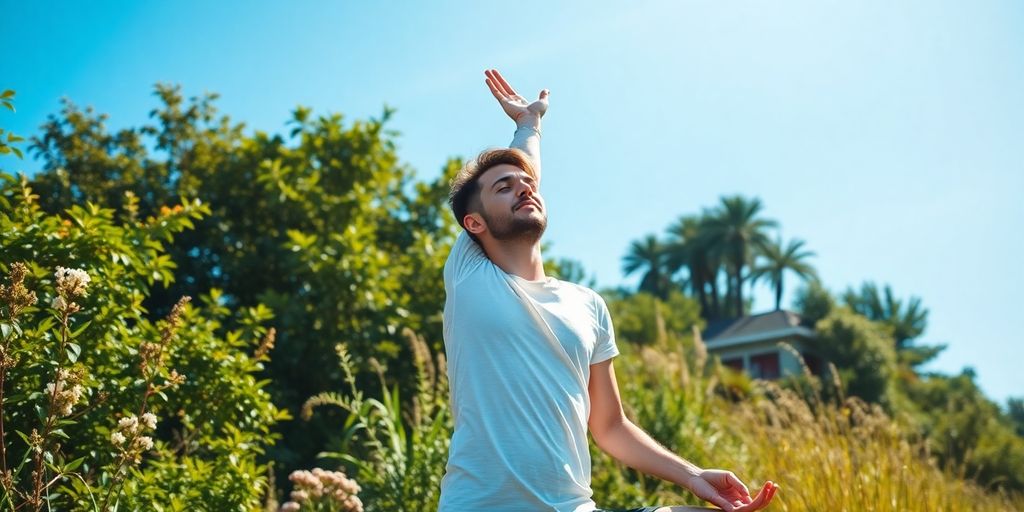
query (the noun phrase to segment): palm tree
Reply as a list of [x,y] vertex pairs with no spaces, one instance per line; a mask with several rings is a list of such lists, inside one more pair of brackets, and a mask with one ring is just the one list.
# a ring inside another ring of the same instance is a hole
[[744,269],[752,260],[753,249],[767,245],[769,241],[766,231],[777,226],[775,221],[758,217],[763,207],[759,198],[748,199],[738,195],[730,197],[723,197],[718,208],[709,212],[706,224],[708,242],[712,250],[722,254],[727,270],[727,297],[731,297],[731,312],[737,316],[744,316],[743,287],[745,278]]
[[879,321],[890,326],[896,342],[896,349],[904,349],[909,341],[921,335],[926,330],[928,310],[922,306],[920,297],[911,296],[905,308],[902,300],[895,298],[890,286],[885,284],[883,296],[874,282],[864,282],[859,293],[849,288],[843,295],[843,301],[857,312],[872,320]]
[[702,309],[702,316],[708,320],[720,318],[720,304],[717,277],[721,265],[719,255],[712,251],[709,245],[705,227],[706,217],[690,216],[683,216],[674,224],[668,228],[669,241],[666,245],[668,271],[671,276],[685,267],[688,274],[688,281],[693,293],[698,299]]
[[628,253],[623,259],[623,271],[626,276],[641,270],[645,271],[639,286],[639,291],[647,292],[663,300],[667,299],[671,283],[667,266],[667,254],[664,245],[653,235],[647,235],[644,239],[632,242]]
[[904,308],[903,300],[895,298],[890,286],[886,285],[882,294],[873,282],[864,282],[859,292],[849,289],[843,295],[843,301],[856,312],[872,320],[880,322],[888,327],[894,339],[896,349],[901,361],[911,366],[918,366],[934,358],[946,348],[946,344],[930,345],[915,344],[914,339],[922,335],[927,327],[928,310],[922,306],[920,298],[912,295]]
[[784,287],[783,278],[786,271],[791,271],[804,280],[817,280],[817,274],[814,268],[804,260],[815,255],[812,251],[801,251],[805,241],[797,239],[793,239],[784,247],[780,236],[777,242],[768,244],[761,248],[759,255],[766,259],[765,263],[757,266],[753,269],[750,277],[752,283],[762,278],[767,278],[771,287],[775,289],[775,310],[781,309],[781,301]]

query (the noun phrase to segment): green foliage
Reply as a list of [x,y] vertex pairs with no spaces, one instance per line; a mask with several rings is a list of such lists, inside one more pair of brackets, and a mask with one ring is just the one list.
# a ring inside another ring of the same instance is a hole
[[926,329],[927,324],[928,310],[922,306],[920,298],[912,296],[906,302],[895,297],[890,286],[885,284],[884,291],[880,291],[874,282],[865,282],[859,291],[849,289],[843,294],[842,298],[846,305],[858,313],[887,327],[890,331],[901,361],[913,366],[918,366],[932,359],[945,349],[945,345],[930,346],[913,344],[913,340],[922,335]]
[[814,325],[829,315],[836,306],[836,301],[830,292],[818,281],[811,281],[799,289],[795,301],[795,307],[802,319],[810,325]]
[[777,227],[777,222],[760,216],[763,205],[758,198],[749,199],[738,195],[729,197],[722,197],[718,208],[705,214],[706,220],[702,225],[703,235],[711,249],[720,255],[726,268],[727,285],[725,310],[732,316],[738,317],[746,315],[745,303],[743,299],[743,288],[746,277],[745,268],[750,266],[754,258],[755,251],[769,244],[767,229]]
[[[201,308],[180,301],[166,321],[150,321],[143,303],[154,284],[171,282],[174,268],[165,246],[210,211],[198,201],[184,203],[139,221],[131,207],[118,218],[113,210],[89,202],[52,215],[43,211],[28,182],[0,172],[0,271],[10,275],[19,262],[26,262],[25,286],[38,296],[38,305],[14,308],[7,298],[0,322],[3,326],[4,391],[16,390],[3,398],[4,465],[14,470],[3,500],[8,504],[23,501],[33,510],[45,505],[55,508],[175,510],[209,508],[221,510],[257,507],[265,490],[265,467],[256,461],[273,441],[272,424],[287,417],[271,404],[269,395],[255,376],[267,360],[264,354],[249,355],[265,330],[266,311],[236,315],[209,295]],[[64,271],[53,274],[59,265],[83,270],[88,279],[78,292],[69,291]],[[153,425],[135,428],[119,423],[119,419],[139,425],[153,421]],[[31,446],[46,464],[34,463]]]
[[966,370],[958,376],[929,375],[904,387],[913,408],[907,412],[914,417],[914,425],[927,440],[931,451],[943,465],[960,469],[965,475],[993,488],[1000,487],[1024,491],[1024,439],[1016,433],[1012,415],[1004,415],[997,405],[986,399],[974,380],[973,371]]
[[[814,253],[803,250],[803,241],[794,240],[784,247],[780,238],[777,244],[770,243],[768,230],[777,226],[776,221],[761,217],[763,206],[758,198],[722,197],[716,207],[706,209],[699,215],[684,215],[667,229],[667,238],[663,241],[652,234],[633,242],[623,260],[623,273],[643,272],[639,290],[665,299],[672,288],[688,290],[701,306],[701,316],[707,320],[739,317],[748,314],[751,298],[744,299],[744,289],[751,287],[759,280],[766,280],[775,291],[777,309],[781,306],[784,273],[790,272],[806,280],[817,280],[815,271],[805,260]],[[724,279],[725,289],[720,286]]]
[[322,457],[338,460],[355,470],[367,511],[404,510],[436,510],[453,425],[447,401],[447,383],[443,356],[432,357],[423,339],[407,329],[404,333],[414,356],[417,373],[416,394],[404,411],[397,385],[388,385],[384,368],[378,366],[378,375],[383,392],[380,400],[366,397],[356,383],[351,359],[344,345],[338,345],[337,349],[349,394],[323,393],[311,398],[303,408],[303,416],[308,419],[316,407],[327,405],[338,406],[349,413],[343,427],[344,434],[339,451],[323,453]]
[[1015,432],[1024,439],[1024,399],[1018,398],[1010,398],[1007,403],[1007,412],[1014,425]]
[[817,336],[814,342],[817,351],[827,360],[835,364],[848,387],[846,392],[871,403],[885,402],[891,390],[892,382],[896,372],[896,358],[891,338],[883,328],[845,308],[836,308],[816,324],[815,329]]
[[[54,507],[105,508],[111,499],[129,510],[255,509],[266,485],[266,459],[277,459],[280,471],[309,466],[319,451],[359,477],[368,510],[435,509],[451,428],[441,350],[442,265],[458,228],[444,207],[448,181],[462,164],[451,159],[434,182],[412,182],[413,171],[398,160],[387,108],[379,119],[349,121],[297,107],[287,135],[245,133],[244,126],[216,113],[214,94],[185,101],[179,88],[159,84],[155,92],[162,103],[145,126],[108,133],[103,116],[67,103],[32,146],[45,165],[29,184],[0,172],[0,270],[10,274],[16,261],[30,262],[26,281],[45,306],[8,306],[0,323],[5,356],[19,361],[0,388],[18,390],[3,400],[4,446],[11,458],[27,461],[13,473],[21,493],[35,486],[29,443],[40,448],[48,475],[64,474],[47,493]],[[971,378],[919,377],[909,366],[930,357],[907,348],[924,329],[926,313],[916,301],[846,299],[861,315],[839,308],[825,289],[813,281],[797,301],[805,317],[817,323],[821,352],[841,368],[850,393],[883,404],[912,429],[909,438],[875,406],[854,400],[832,405],[816,393],[824,387],[811,375],[796,383],[800,393],[753,381],[710,363],[702,344],[687,333],[701,321],[745,313],[744,287],[763,274],[781,295],[783,266],[767,267],[767,231],[775,222],[762,218],[760,200],[728,196],[701,215],[681,218],[664,243],[653,236],[632,246],[625,268],[643,273],[641,294],[619,293],[608,299],[623,354],[618,360],[626,411],[665,445],[696,461],[783,480],[782,511],[891,507],[891,497],[919,496],[922,510],[945,506],[1008,509],[1021,502],[987,494],[932,467],[929,452],[946,468],[995,488],[1021,489],[1021,456],[1019,401],[1005,417],[977,391]],[[638,474],[595,452],[594,488],[604,505],[695,501],[667,484]],[[69,306],[53,303],[53,269],[58,265],[85,269],[93,279],[80,311],[59,316]],[[56,415],[55,398],[76,390],[72,384],[44,393],[62,369],[82,387],[70,417]],[[129,432],[116,421],[146,411],[160,416],[157,428]],[[289,416],[271,404],[267,391],[288,411],[332,404],[307,422],[281,422]],[[545,262],[552,275],[576,282],[586,279],[578,263]],[[136,465],[129,452],[150,435],[157,440]],[[153,346],[161,346],[159,371],[139,366]],[[200,298],[167,321],[160,321],[184,295]],[[323,357],[341,343],[342,366],[323,365]],[[8,489],[7,502],[28,499]],[[273,317],[278,333],[263,327]],[[117,433],[135,436],[115,444]],[[269,446],[282,433],[287,443]]]
[[666,299],[672,286],[669,273],[667,269],[668,263],[668,255],[666,246],[653,235],[647,235],[646,237],[631,244],[629,251],[623,259],[623,274],[627,276],[636,272],[643,272],[638,291],[647,293],[662,299]]
[[[145,305],[156,314],[165,313],[180,295],[200,296],[212,289],[223,290],[219,303],[235,311],[266,304],[276,315],[278,346],[264,373],[276,402],[295,413],[307,397],[341,386],[341,370],[322,363],[322,357],[341,341],[350,348],[358,374],[369,375],[371,357],[390,365],[404,397],[413,395],[414,369],[399,336],[406,326],[426,336],[433,351],[441,351],[441,305],[445,301],[440,272],[457,227],[444,206],[450,180],[462,164],[456,160],[448,162],[435,182],[411,183],[412,171],[397,159],[394,133],[385,128],[392,111],[386,109],[380,119],[346,121],[340,113],[318,116],[300,106],[292,115],[289,135],[245,134],[243,126],[216,112],[214,94],[186,101],[178,88],[159,84],[155,91],[163,105],[151,113],[153,123],[108,134],[103,116],[67,103],[59,116],[52,116],[34,148],[46,166],[33,180],[45,208],[54,212],[86,200],[148,216],[176,197],[196,198],[211,210],[193,228],[168,242],[168,257],[177,266],[175,282],[165,290],[155,290]],[[280,471],[307,465],[335,434],[329,417],[319,417],[308,423],[284,422],[278,429],[289,442],[273,449]]]
[[766,279],[775,291],[775,310],[781,309],[781,302],[784,289],[784,278],[786,271],[791,272],[806,280],[817,281],[818,277],[814,268],[804,260],[814,255],[811,251],[802,250],[805,241],[797,239],[791,240],[784,246],[781,237],[775,243],[769,242],[759,246],[758,251],[764,262],[753,268],[750,276],[752,284],[761,279]]
[[[750,392],[740,398],[723,388],[723,383],[736,376],[713,361],[697,335],[661,345],[623,343],[615,364],[626,414],[665,447],[704,467],[725,467],[735,471],[753,486],[769,477],[781,482],[783,489],[772,509],[787,511],[890,509],[917,511],[976,509],[1013,510],[1024,506],[1024,497],[999,491],[987,492],[960,476],[954,467],[945,472],[930,461],[927,449],[913,436],[908,436],[878,407],[854,398],[835,404],[816,394],[805,400],[795,393],[763,381],[745,383]],[[437,510],[437,483],[445,461],[450,425],[447,390],[439,381],[443,358],[435,362],[436,377],[430,375],[430,365],[418,365],[422,401],[402,404],[392,392],[382,400],[369,399],[351,371],[351,359],[341,345],[339,353],[349,389],[347,394],[327,393],[309,400],[308,411],[323,405],[336,405],[354,413],[344,425],[347,441],[341,449],[327,455],[356,470],[366,510]],[[700,504],[700,500],[676,486],[621,465],[592,445],[592,489],[601,507],[629,507],[637,503]],[[388,372],[381,368],[379,386],[394,389],[387,381]],[[417,418],[416,408],[432,402],[433,414],[424,407]],[[424,353],[421,338],[414,353]]]
[[617,340],[621,342],[662,344],[681,340],[690,333],[692,325],[702,325],[699,306],[694,300],[675,290],[663,301],[650,294],[641,292],[624,296],[606,290],[607,304],[614,323]]
[[[985,490],[972,482],[961,466],[949,465],[945,471],[929,458],[929,448],[916,435],[907,433],[879,407],[854,397],[836,402],[814,392],[804,396],[765,380],[748,383],[752,392],[740,399],[722,388],[732,372],[711,362],[697,337],[664,346],[626,344],[614,362],[627,415],[662,445],[703,467],[723,467],[734,471],[753,487],[769,477],[783,487],[771,508],[786,511],[845,510],[1016,510],[1024,506],[1024,495]],[[596,449],[592,449],[594,497],[603,508],[630,507],[637,503],[678,504],[701,504],[684,490],[621,465]],[[804,375],[812,390],[823,388],[815,376]]]
[[[0,128],[0,155],[13,153],[19,158],[23,157],[22,150],[13,144],[24,141],[24,138]],[[0,92],[0,105],[13,112],[15,111],[14,102],[15,91],[7,89]]]

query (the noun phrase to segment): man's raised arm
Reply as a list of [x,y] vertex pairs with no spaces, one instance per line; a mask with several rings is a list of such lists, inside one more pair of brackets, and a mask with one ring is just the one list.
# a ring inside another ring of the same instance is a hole
[[541,119],[548,107],[548,99],[549,91],[545,89],[541,91],[537,100],[529,102],[515,91],[501,75],[497,70],[485,70],[486,83],[506,114],[516,123],[517,128],[510,147],[519,149],[525,152],[532,160],[537,173],[536,178],[539,184],[541,173],[540,143],[541,131]]

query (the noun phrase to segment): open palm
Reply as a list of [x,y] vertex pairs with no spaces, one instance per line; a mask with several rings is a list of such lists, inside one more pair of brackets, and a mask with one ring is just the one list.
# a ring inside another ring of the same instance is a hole
[[493,69],[485,71],[486,83],[494,96],[498,101],[505,113],[517,123],[519,123],[529,116],[542,117],[548,108],[548,97],[550,92],[546,89],[541,91],[538,99],[531,102],[516,92],[501,75],[498,71]]
[[690,490],[699,497],[710,502],[728,512],[752,512],[766,507],[771,501],[778,489],[778,485],[770,481],[766,482],[755,498],[751,497],[747,488],[734,474],[728,471],[716,470],[704,470],[690,482]]

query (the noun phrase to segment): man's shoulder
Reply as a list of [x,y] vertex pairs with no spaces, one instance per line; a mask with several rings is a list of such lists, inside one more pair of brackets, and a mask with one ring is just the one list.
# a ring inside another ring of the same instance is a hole
[[484,264],[490,262],[482,249],[465,231],[461,231],[453,244],[448,256],[444,262],[443,273],[446,285],[453,286],[461,281],[469,274]]

